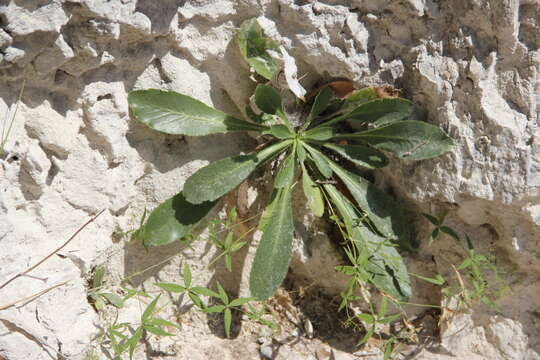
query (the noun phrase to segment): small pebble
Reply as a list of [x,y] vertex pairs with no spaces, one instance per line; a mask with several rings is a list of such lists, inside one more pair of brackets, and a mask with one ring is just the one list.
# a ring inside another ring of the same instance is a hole
[[268,359],[273,359],[273,350],[271,345],[262,345],[260,348],[260,353],[263,358]]

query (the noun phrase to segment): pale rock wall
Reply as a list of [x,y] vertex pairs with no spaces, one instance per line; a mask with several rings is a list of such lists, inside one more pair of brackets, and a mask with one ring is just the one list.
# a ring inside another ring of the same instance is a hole
[[[353,79],[359,86],[388,83],[403,89],[406,97],[414,100],[430,122],[441,126],[456,139],[457,147],[439,159],[414,163],[397,162],[377,180],[396,195],[411,213],[449,211],[448,223],[461,232],[466,231],[480,249],[494,250],[503,266],[510,289],[500,302],[500,316],[481,308],[471,315],[457,315],[443,328],[440,348],[419,350],[416,358],[538,359],[540,350],[540,259],[540,2],[535,0],[401,0],[323,0],[197,0],[0,0],[0,114],[14,110],[18,93],[25,78],[26,87],[0,168],[0,282],[36,262],[70,236],[87,218],[106,208],[105,213],[62,251],[32,273],[33,277],[21,277],[0,291],[1,303],[9,303],[69,279],[68,283],[24,305],[0,311],[0,359],[82,359],[101,321],[86,300],[86,277],[93,266],[106,261],[115,280],[159,263],[135,282],[178,281],[180,262],[189,261],[203,283],[218,277],[232,292],[245,292],[246,270],[229,275],[204,269],[212,254],[203,243],[187,250],[176,244],[146,252],[139,244],[112,243],[120,232],[135,229],[143,210],[176,193],[190,174],[210,161],[251,148],[254,140],[242,134],[198,138],[163,136],[129,119],[126,97],[130,90],[154,87],[186,93],[224,111],[239,115],[254,87],[232,38],[241,21],[257,16],[267,35],[279,40],[296,59],[307,85],[338,77]],[[344,280],[333,273],[335,252],[308,214],[296,216],[298,235],[291,271],[337,293]],[[256,358],[258,345],[252,342],[240,349],[212,336],[203,317],[192,319],[196,324],[167,343],[179,352],[178,358]],[[444,260],[455,251],[445,240],[429,248],[422,245],[419,254],[408,257],[409,267],[418,273],[450,273]],[[435,289],[415,282],[418,301],[438,301]],[[427,223],[413,214],[419,241],[427,237]],[[182,251],[183,257],[161,264],[169,255]],[[312,354],[291,353],[294,358],[313,359]],[[264,180],[251,186],[264,190]],[[251,210],[261,211],[258,199]],[[247,267],[243,259],[234,266]]]

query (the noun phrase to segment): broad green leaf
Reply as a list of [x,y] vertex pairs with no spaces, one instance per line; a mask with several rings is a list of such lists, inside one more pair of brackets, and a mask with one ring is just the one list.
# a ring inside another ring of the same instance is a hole
[[334,124],[349,119],[356,121],[367,122],[375,122],[384,117],[384,122],[390,121],[396,121],[408,118],[412,110],[412,103],[408,100],[400,98],[380,98],[363,103],[351,111],[335,118],[334,118],[322,125],[326,125]]
[[357,165],[372,169],[381,168],[388,164],[388,158],[380,151],[376,149],[360,145],[341,145],[330,143],[325,143],[324,147],[332,150],[339,154],[343,157]]
[[330,167],[329,162],[330,160],[319,151],[316,149],[306,144],[304,145],[308,152],[310,153],[311,157],[310,157],[316,165],[318,169],[325,178],[330,178],[332,175],[332,170]]
[[158,286],[159,287],[166,291],[174,293],[181,293],[185,291],[187,289],[186,288],[177,284],[169,283],[155,283],[154,285]]
[[375,321],[374,317],[372,315],[363,313],[358,313],[360,314],[356,314],[356,317],[365,322],[369,324],[373,324]]
[[291,184],[294,178],[295,168],[295,158],[296,152],[293,146],[290,154],[286,157],[281,166],[276,176],[274,183],[274,188],[281,188],[290,184]]
[[348,138],[363,141],[381,150],[392,152],[401,158],[412,160],[421,160],[436,157],[450,150],[454,144],[453,139],[443,132],[439,127],[420,121],[409,120],[393,123],[386,126],[358,133],[338,135],[336,138]]
[[259,109],[268,114],[275,114],[282,109],[281,97],[278,91],[274,88],[268,85],[260,84],[256,86],[255,95],[255,103]]
[[124,304],[123,299],[119,296],[115,294],[111,293],[101,293],[99,294],[108,300],[111,304],[118,308],[122,308]]
[[155,246],[168,244],[189,235],[197,224],[212,210],[217,201],[209,201],[198,204],[192,204],[185,199],[183,191],[173,197],[168,199],[153,210],[145,224],[138,232],[138,235],[143,241],[146,246]]
[[146,324],[142,326],[145,330],[153,334],[160,336],[172,336],[174,335],[156,326]]
[[303,163],[302,165],[303,175],[302,180],[303,190],[307,200],[308,200],[308,205],[312,211],[315,216],[320,217],[324,214],[324,202],[321,191],[318,185],[312,180],[307,171]]
[[315,118],[325,110],[329,106],[331,102],[334,97],[332,89],[328,87],[324,87],[316,96],[310,112],[305,122],[301,128],[306,129]]
[[224,133],[230,131],[264,131],[266,127],[241,120],[214,109],[199,101],[188,96],[172,91],[165,91],[154,89],[133,91],[129,93],[128,100],[129,106],[135,118],[155,130],[169,134],[196,136],[200,136],[217,133]]
[[198,204],[203,202],[216,200],[233,189],[246,179],[256,167],[278,152],[292,143],[292,141],[283,141],[267,147],[259,152],[248,155],[241,155],[225,158],[212,163],[200,169],[186,180],[183,191],[188,201],[194,204]]
[[242,23],[237,39],[241,54],[252,68],[260,75],[269,80],[273,77],[272,76],[278,67],[268,52],[269,49],[280,53],[278,44],[274,41],[263,36],[262,30],[256,19],[251,19]]
[[153,301],[149,303],[149,304],[144,311],[141,318],[143,322],[148,319],[149,319],[152,314],[153,313],[161,294],[159,294]]
[[280,139],[287,139],[292,138],[295,136],[294,135],[288,127],[284,125],[279,124],[277,125],[271,126],[269,130],[265,131],[265,133],[272,135],[277,138]]
[[308,139],[306,140],[324,141],[328,140],[336,136],[336,134],[337,134],[335,129],[329,126],[323,126],[319,127],[316,127],[307,131],[303,134],[303,138]]
[[353,91],[343,102],[341,106],[340,110],[347,113],[355,109],[361,105],[369,101],[374,100],[378,98],[378,96],[374,89],[370,87],[365,88]]
[[393,199],[380,190],[368,181],[363,178],[345,170],[334,162],[329,160],[330,167],[343,182],[361,209],[366,213],[377,229],[383,236],[393,240],[398,240],[400,244],[405,248],[411,248],[411,234],[409,224],[406,218]]
[[292,183],[279,189],[276,189],[275,201],[269,205],[271,210],[267,216],[266,223],[264,227],[262,236],[253,261],[250,277],[250,286],[251,294],[259,300],[263,300],[272,296],[284,279],[287,273],[292,252],[293,229],[292,206],[291,199]]
[[369,260],[365,265],[365,270],[369,275],[368,281],[372,282],[376,286],[396,299],[400,301],[407,301],[411,294],[410,281],[406,267],[401,257],[391,242],[387,239],[379,236],[374,233],[364,224],[351,203],[331,184],[325,184],[324,187],[337,209],[345,224],[350,239],[359,251],[367,250],[369,254]]

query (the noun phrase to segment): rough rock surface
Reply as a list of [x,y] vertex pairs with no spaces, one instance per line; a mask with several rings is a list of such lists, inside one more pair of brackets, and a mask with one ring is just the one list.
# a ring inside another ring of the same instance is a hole
[[[189,262],[202,285],[217,278],[233,293],[244,292],[246,270],[232,273],[204,268],[214,254],[202,241],[191,249],[174,244],[147,252],[140,245],[126,242],[117,235],[136,228],[143,211],[178,191],[187,177],[209,161],[251,148],[253,140],[241,134],[200,138],[163,136],[129,119],[126,98],[129,90],[145,88],[175,89],[224,111],[238,115],[255,87],[232,39],[241,21],[257,16],[267,35],[279,41],[297,61],[306,86],[342,76],[362,85],[392,84],[417,103],[429,121],[446,129],[457,141],[457,146],[444,157],[418,163],[394,162],[392,170],[379,175],[378,181],[392,191],[412,213],[448,211],[448,224],[471,237],[478,249],[495,252],[509,289],[499,301],[500,315],[481,307],[449,318],[441,327],[441,344],[418,348],[410,359],[540,359],[540,77],[540,2],[536,0],[321,0],[186,0],[37,0],[0,0],[0,114],[15,112],[17,97],[24,80],[27,84],[0,165],[0,283],[35,263],[68,238],[86,219],[103,209],[107,210],[67,247],[30,274],[0,289],[1,306],[67,281],[31,301],[0,311],[0,359],[81,359],[102,352],[95,337],[104,322],[87,302],[86,280],[94,265],[104,263],[110,269],[110,283],[153,266],[131,281],[151,288],[152,281],[178,281],[180,263]],[[353,358],[333,343],[334,350],[317,339],[272,347],[243,328],[235,341],[221,340],[203,314],[189,312],[180,318],[183,327],[174,338],[150,339],[136,351],[138,358],[175,356],[180,359],[250,359],[270,355],[280,359],[319,359],[334,355],[335,360]],[[333,273],[335,253],[323,232],[308,215],[296,217],[298,237],[291,271],[336,295],[344,281]],[[421,246],[419,253],[408,258],[410,270],[419,274],[450,273],[448,260],[455,256],[455,247],[446,238],[431,247]],[[440,302],[440,295],[434,288],[415,282],[416,302]],[[135,322],[139,309],[135,301],[121,311],[121,318]],[[416,217],[417,240],[427,238],[427,222]],[[240,269],[247,266],[244,252],[234,265]],[[257,215],[260,200],[256,200],[250,210]],[[250,184],[263,190],[264,184]]]

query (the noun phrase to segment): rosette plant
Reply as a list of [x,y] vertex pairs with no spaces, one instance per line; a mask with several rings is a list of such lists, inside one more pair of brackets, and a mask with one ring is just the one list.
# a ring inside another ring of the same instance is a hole
[[[277,162],[277,171],[273,175],[273,191],[271,199],[259,221],[259,228],[262,234],[250,272],[250,289],[253,296],[261,300],[270,297],[283,281],[287,273],[292,251],[294,230],[291,195],[295,185],[301,186],[311,210],[316,217],[332,215],[342,226],[346,237],[363,255],[363,279],[397,300],[406,301],[411,293],[408,272],[396,247],[411,248],[411,233],[407,220],[391,198],[357,173],[357,167],[373,170],[388,165],[387,153],[409,160],[422,160],[435,157],[449,150],[453,143],[452,139],[437,127],[421,121],[410,120],[412,102],[401,98],[380,98],[373,88],[355,90],[344,98],[337,97],[331,86],[319,90],[306,102],[303,119],[298,126],[287,115],[282,102],[282,91],[269,84],[257,84],[254,95],[254,102],[259,113],[248,111],[248,120],[239,119],[212,108],[184,94],[153,89],[132,91],[127,98],[133,117],[153,129],[164,133],[189,136],[199,136],[237,131],[259,132],[266,141],[262,149],[249,154],[228,157],[209,164],[197,171],[186,180],[182,191],[155,208],[138,232],[146,245],[160,245],[183,239],[206,216],[222,197],[242,183],[256,169],[270,162]],[[278,49],[270,39],[264,38],[256,22],[251,21],[243,25],[238,38],[241,52],[255,71],[267,79],[277,70],[268,51]],[[346,123],[362,124],[364,131],[352,132]]]

